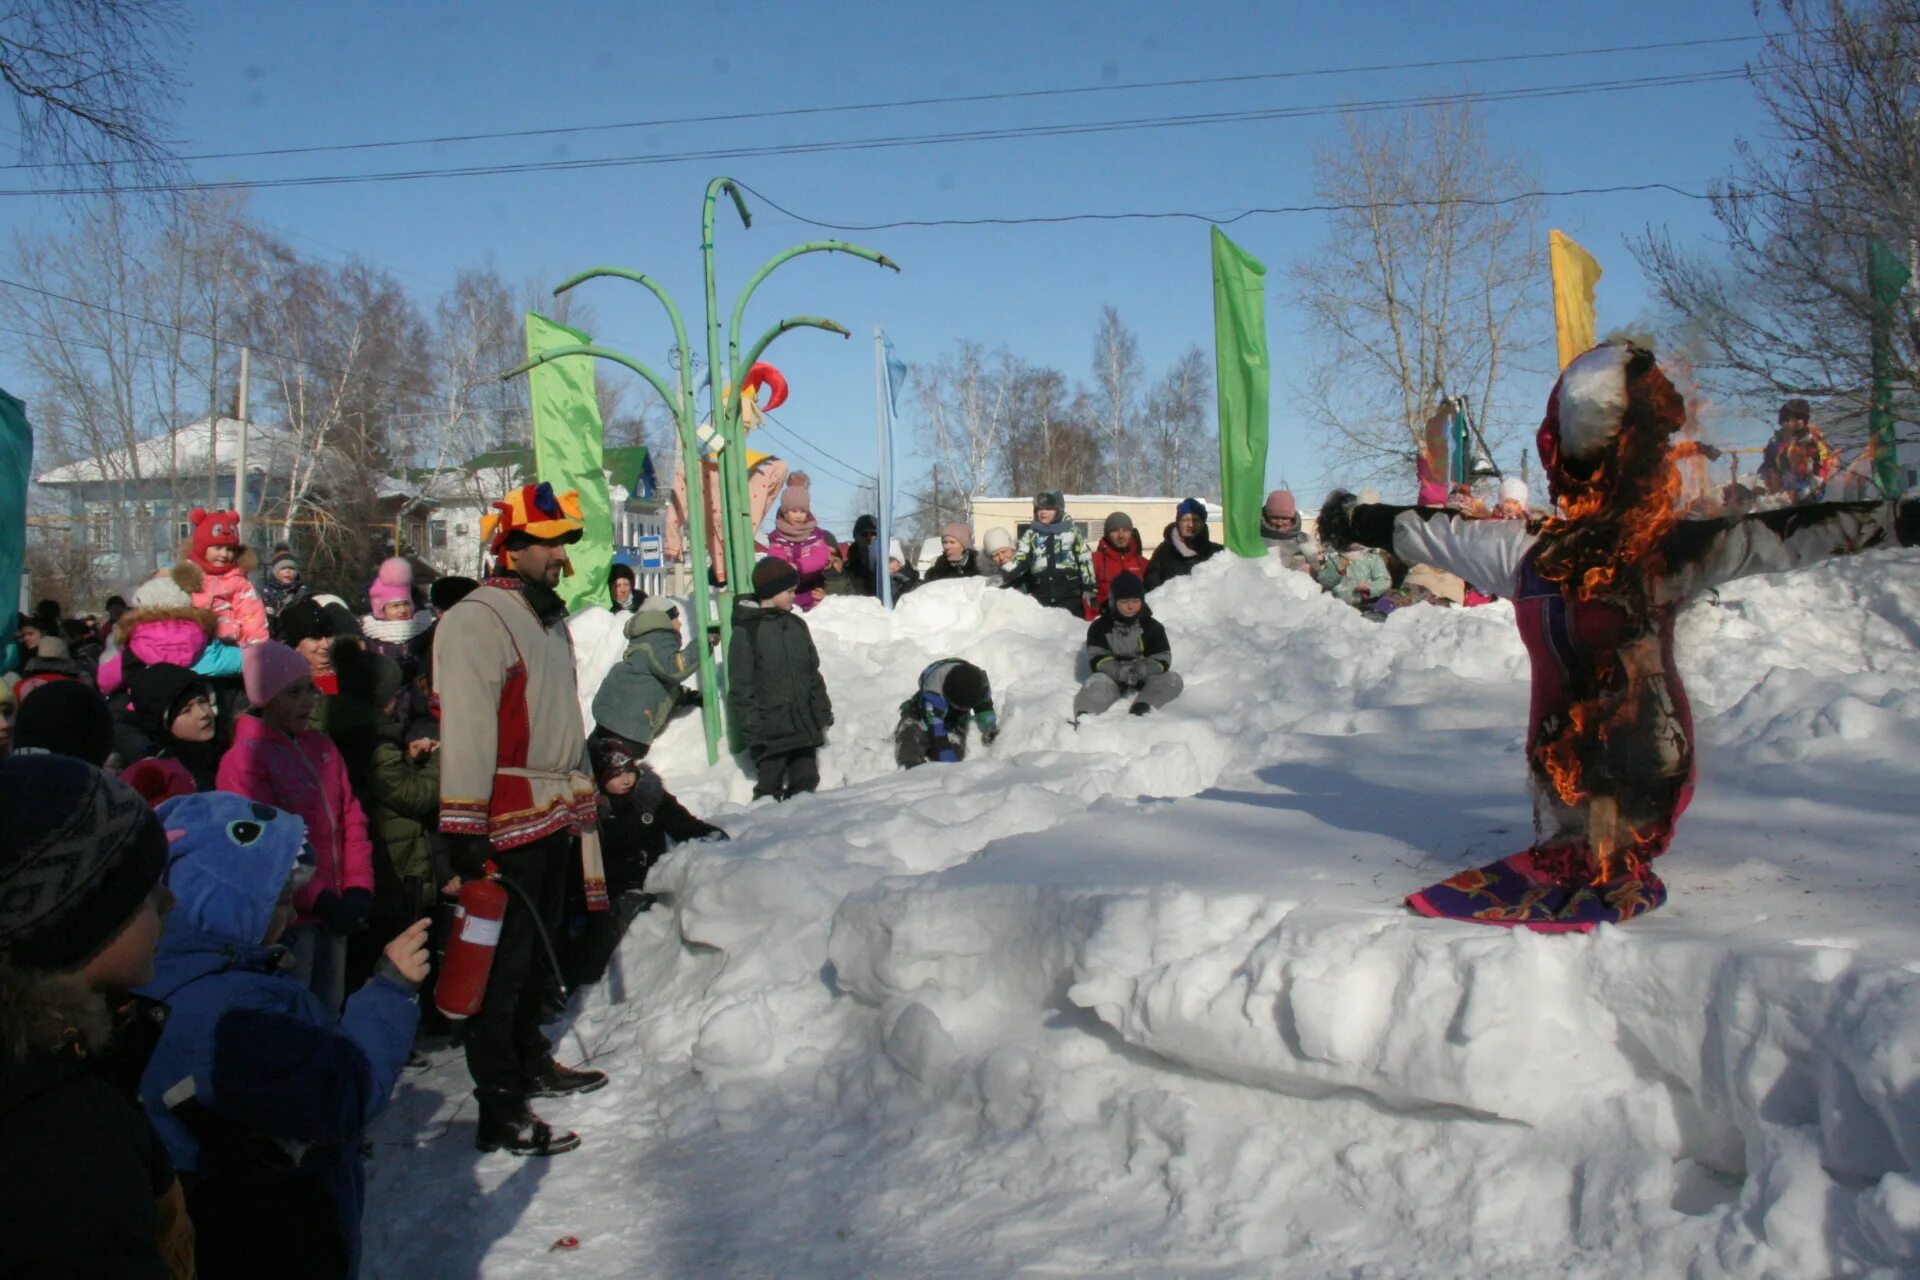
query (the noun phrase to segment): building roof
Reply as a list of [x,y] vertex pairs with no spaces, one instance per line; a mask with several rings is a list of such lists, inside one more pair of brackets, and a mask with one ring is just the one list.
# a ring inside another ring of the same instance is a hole
[[[207,477],[210,469],[230,473],[236,461],[241,422],[224,416],[211,423],[204,418],[125,447],[48,470],[37,477],[39,484],[54,485],[146,478],[180,478]],[[287,431],[255,422],[247,424],[248,472],[286,474],[301,451],[297,441]]]

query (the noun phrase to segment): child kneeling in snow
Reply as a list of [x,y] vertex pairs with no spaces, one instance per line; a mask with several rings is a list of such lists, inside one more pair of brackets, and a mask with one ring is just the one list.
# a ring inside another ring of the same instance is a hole
[[1089,628],[1086,645],[1092,673],[1074,699],[1074,723],[1084,714],[1099,714],[1124,697],[1133,698],[1129,714],[1142,715],[1167,704],[1183,692],[1183,679],[1171,669],[1171,649],[1164,627],[1154,618],[1144,598],[1145,588],[1139,576],[1124,571],[1113,578],[1107,607]]
[[199,1280],[261,1276],[351,1276],[356,1272],[364,1183],[360,1138],[365,1128],[386,1106],[411,1044],[419,1012],[415,990],[428,972],[425,920],[414,923],[388,944],[377,974],[348,1001],[338,1025],[317,997],[282,967],[286,951],[277,943],[295,916],[294,896],[314,868],[301,818],[239,796],[215,792],[168,800],[157,812],[169,838],[168,885],[178,903],[162,934],[152,981],[135,994],[165,1003],[170,1014],[140,1080],[140,1097],[180,1173],[196,1233]]
[[983,743],[992,743],[999,730],[988,677],[982,669],[964,660],[949,658],[933,663],[922,673],[916,693],[900,705],[901,718],[894,733],[897,763],[909,769],[930,761],[955,762],[964,758],[969,720],[978,720]]

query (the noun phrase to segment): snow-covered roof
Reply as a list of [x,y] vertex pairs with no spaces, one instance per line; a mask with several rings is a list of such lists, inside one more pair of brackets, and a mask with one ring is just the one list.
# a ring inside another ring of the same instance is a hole
[[[215,469],[230,473],[236,461],[241,422],[224,416],[211,424],[205,418],[141,441],[131,448],[119,448],[95,457],[52,468],[36,477],[40,484],[57,485],[140,478],[203,477],[209,473],[209,459]],[[287,431],[255,422],[247,424],[247,460],[249,473],[286,473],[301,451],[297,441]]]

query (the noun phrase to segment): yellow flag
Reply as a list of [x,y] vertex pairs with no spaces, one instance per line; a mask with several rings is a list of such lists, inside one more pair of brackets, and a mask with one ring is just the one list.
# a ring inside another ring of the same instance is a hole
[[1550,260],[1560,368],[1564,369],[1575,358],[1596,344],[1595,288],[1602,274],[1599,264],[1585,249],[1557,229],[1550,232]]

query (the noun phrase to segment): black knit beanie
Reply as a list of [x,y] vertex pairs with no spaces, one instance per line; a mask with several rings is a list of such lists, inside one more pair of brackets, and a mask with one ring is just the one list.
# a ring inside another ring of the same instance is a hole
[[113,751],[113,723],[106,702],[95,689],[77,680],[61,680],[39,686],[20,701],[12,738],[15,753],[45,753],[76,758],[96,768],[103,766]]
[[92,959],[117,937],[160,880],[167,864],[168,842],[163,826],[136,791],[89,765],[63,756],[15,754],[0,760],[0,809],[8,818],[0,827],[0,951],[22,966],[53,972],[71,971]]
[[945,697],[951,705],[973,710],[990,701],[990,688],[986,673],[980,668],[963,660],[950,670],[945,677],[942,688]]
[[278,639],[290,646],[297,646],[302,640],[331,638],[335,633],[334,622],[327,614],[324,607],[310,597],[283,609],[276,620],[275,629]]
[[784,592],[798,588],[799,578],[797,570],[787,561],[774,557],[765,557],[754,568],[752,577],[755,599],[764,602]]
[[129,720],[156,745],[172,742],[171,724],[193,695],[213,697],[212,687],[207,680],[187,668],[172,663],[159,663],[144,667],[128,680],[130,699],[127,710]]

